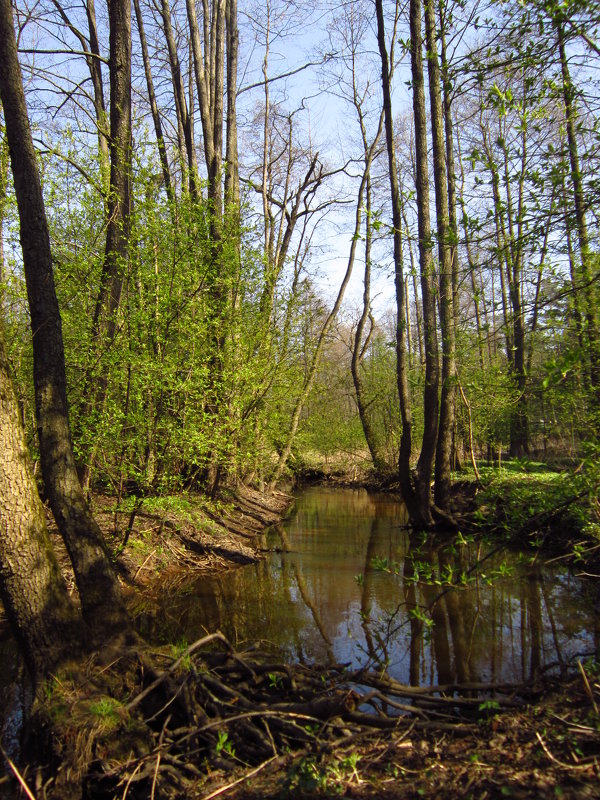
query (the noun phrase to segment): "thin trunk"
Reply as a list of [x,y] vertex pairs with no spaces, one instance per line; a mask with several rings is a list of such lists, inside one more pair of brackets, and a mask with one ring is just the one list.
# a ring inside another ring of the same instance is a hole
[[527,358],[526,373],[529,375],[531,371],[534,347],[534,335],[536,331],[539,317],[539,304],[545,261],[547,254],[550,234],[550,230],[553,220],[554,200],[557,186],[553,185],[548,213],[544,233],[544,237],[541,250],[536,280],[535,292],[532,311],[531,322],[529,327],[530,333],[529,345],[527,351]]
[[224,188],[225,200],[230,215],[235,215],[236,233],[239,222],[239,213],[240,195],[237,121],[237,110],[236,106],[239,38],[237,19],[237,0],[226,0],[227,78],[226,143],[226,167]]
[[436,290],[431,238],[427,133],[423,61],[422,9],[420,0],[410,0],[410,12],[411,66],[415,144],[416,174],[415,178],[418,214],[419,255],[423,312],[423,324],[425,359],[424,414],[424,429],[422,445],[417,468],[417,490],[421,522],[431,524],[431,491],[430,484],[437,439],[439,406],[438,394],[439,382],[439,367],[435,301]]
[[[373,330],[374,323],[371,311],[370,289],[371,283],[371,261],[372,239],[373,230],[371,216],[372,192],[370,178],[368,178],[366,188],[365,250],[365,265],[363,283],[363,310],[358,322],[353,341],[351,364],[351,372],[355,389],[357,407],[366,441],[375,470],[380,473],[384,471],[386,467],[385,460],[379,450],[377,439],[372,425],[361,374],[361,364]],[[364,335],[367,322],[371,324],[366,338]]]
[[506,286],[506,271],[508,271],[508,237],[506,231],[504,203],[503,205],[500,194],[500,177],[489,142],[488,133],[482,119],[480,122],[483,139],[484,150],[491,179],[494,204],[494,220],[497,258],[498,258],[498,273],[500,278],[503,322],[507,361],[511,367],[514,362],[513,355],[513,342],[509,314],[509,301]]
[[[96,361],[113,342],[117,328],[117,313],[120,305],[129,248],[131,188],[131,6],[129,0],[110,0],[108,8],[109,12],[110,51],[109,59],[110,73],[110,127],[111,131],[110,150],[110,189],[108,203],[108,214],[104,260],[91,331],[93,352],[91,360]],[[91,413],[100,411],[105,403],[109,379],[108,370],[105,365],[97,376],[92,376],[92,367],[88,369],[84,383],[85,387],[83,408],[80,412],[80,418],[84,419]],[[85,460],[81,477],[84,490],[89,490],[95,452],[93,448]]]
[[382,0],[376,0],[377,30],[378,49],[380,54],[386,145],[392,205],[396,303],[396,344],[397,378],[402,426],[402,431],[399,458],[399,476],[402,493],[408,508],[412,520],[429,514],[429,502],[426,509],[421,508],[411,479],[412,423],[408,382],[408,369],[405,339],[405,308],[406,302],[404,276],[402,271],[401,206],[394,142],[393,119],[391,100],[391,88],[390,65],[387,49]]
[[579,251],[586,338],[589,349],[590,369],[590,380],[595,396],[595,404],[600,403],[600,354],[596,308],[593,291],[591,268],[591,253],[587,226],[584,189],[579,154],[576,128],[577,112],[575,100],[576,90],[571,78],[566,51],[565,42],[566,38],[563,21],[556,19],[554,23],[558,41],[562,78],[562,88],[571,177]]
[[150,61],[139,0],[133,0],[135,11],[144,67],[145,76],[151,111],[159,153],[163,175],[163,179],[168,198],[173,204],[174,198],[174,192],[164,137],[162,129],[162,124],[157,102],[152,75]]
[[[480,297],[481,293],[476,283],[475,268],[475,261],[472,248],[471,235],[466,207],[464,199],[465,177],[460,142],[460,138],[457,140],[458,160],[460,171],[460,204],[462,219],[463,237],[467,258],[467,263],[470,279],[473,305],[475,314],[478,350],[479,356],[479,365],[482,373],[484,369],[484,350],[481,320]],[[488,330],[488,344],[489,342],[489,328]]]
[[[526,341],[522,290],[523,272],[523,249],[525,216],[524,193],[528,154],[527,145],[527,126],[524,118],[520,126],[521,134],[520,148],[521,160],[521,168],[517,181],[517,202],[515,208],[512,196],[509,168],[510,159],[506,137],[507,133],[500,121],[499,140],[504,158],[504,181],[506,196],[506,206],[509,236],[507,251],[507,273],[510,304],[510,316],[512,324],[512,365],[514,380],[519,395],[511,414],[510,427],[510,455],[516,457],[527,455],[529,451],[528,413],[526,361]],[[525,93],[523,104],[528,100]]]
[[185,147],[182,156],[185,152],[186,166],[186,176],[184,176],[183,184],[189,186],[190,195],[194,199],[198,198],[197,176],[198,172],[192,132],[191,112],[188,108],[179,58],[174,34],[171,21],[171,11],[168,0],[161,0],[161,12],[163,23],[163,29],[167,45],[171,75],[178,125],[182,130]]
[[269,489],[273,490],[281,476],[289,458],[300,420],[302,411],[312,388],[326,338],[342,304],[346,288],[350,280],[355,260],[357,244],[361,228],[363,198],[378,139],[378,136],[370,147],[365,159],[364,169],[357,196],[354,232],[352,239],[346,271],[342,280],[335,302],[324,323],[319,334],[316,346],[306,368],[306,372],[302,389],[297,398],[286,440],[270,482]]
[[[584,346],[584,338],[583,319],[581,311],[580,293],[577,276],[577,267],[573,244],[571,227],[569,223],[569,207],[564,176],[561,183],[561,194],[566,223],[567,252],[569,263],[569,270],[572,294],[573,314],[578,343],[583,352]],[[589,370],[586,375],[589,379]]]
[[452,241],[456,234],[450,230],[448,191],[448,179],[445,142],[444,117],[441,90],[441,77],[436,40],[437,32],[434,0],[427,0],[425,8],[425,21],[431,119],[434,181],[435,190],[439,269],[439,310],[442,341],[442,362],[440,412],[435,464],[435,504],[442,509],[448,509],[450,503],[451,481],[451,460],[455,410],[455,331],[454,298],[452,269],[453,251]]

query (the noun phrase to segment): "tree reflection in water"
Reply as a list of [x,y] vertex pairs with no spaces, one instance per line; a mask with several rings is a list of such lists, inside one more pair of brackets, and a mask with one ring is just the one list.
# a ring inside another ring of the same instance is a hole
[[[485,555],[476,545],[447,542],[431,545],[407,530],[405,509],[397,499],[360,490],[318,488],[308,489],[299,499],[294,513],[281,529],[273,529],[263,541],[269,555],[257,565],[241,568],[212,580],[202,578],[169,598],[167,606],[153,615],[152,628],[156,638],[178,635],[191,641],[207,630],[220,629],[239,646],[263,641],[286,657],[303,661],[344,662],[354,666],[385,667],[393,678],[413,685],[478,681],[521,681],[548,664],[562,664],[575,656],[594,652],[598,631],[598,618],[583,596],[581,582],[564,570],[543,566],[539,559],[530,564],[532,554],[498,553],[473,570],[473,565]],[[460,585],[460,575],[469,574],[466,585]],[[448,588],[450,575],[457,588]]]

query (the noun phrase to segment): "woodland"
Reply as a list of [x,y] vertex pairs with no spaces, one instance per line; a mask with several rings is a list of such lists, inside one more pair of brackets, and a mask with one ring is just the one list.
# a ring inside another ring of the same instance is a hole
[[[413,529],[447,537],[485,522],[470,501],[484,483],[481,471],[508,464],[523,474],[535,461],[560,474],[561,493],[540,491],[511,510],[508,484],[492,501],[513,536],[545,529],[569,507],[582,546],[594,552],[600,533],[598,451],[600,400],[599,237],[600,5],[593,0],[357,0],[344,3],[236,0],[80,0],[0,0],[0,586],[6,617],[26,661],[36,707],[48,679],[79,651],[94,662],[95,688],[103,697],[126,692],[127,740],[141,760],[129,772],[103,766],[87,785],[88,768],[105,745],[58,745],[56,708],[38,712],[31,740],[44,741],[47,775],[77,750],[78,765],[36,788],[40,797],[192,797],[190,781],[199,779],[186,748],[197,745],[193,725],[215,737],[203,707],[225,708],[234,691],[246,713],[247,766],[279,759],[290,746],[309,747],[289,714],[338,719],[320,741],[329,753],[354,741],[369,724],[351,705],[347,686],[315,701],[316,687],[340,676],[266,664],[236,652],[220,633],[201,643],[217,645],[196,668],[193,649],[162,670],[133,627],[114,557],[151,499],[193,496],[218,516],[231,497],[230,528],[241,525],[235,508],[268,524],[286,511],[281,489],[333,474],[400,491]],[[580,663],[576,679],[595,721],[574,722],[598,743],[597,683]],[[257,701],[261,675],[281,674],[297,694]],[[112,686],[102,683],[107,651],[128,664]],[[108,498],[114,510],[114,541],[98,523],[98,506]],[[371,675],[371,689],[397,698],[400,688]],[[261,702],[272,706],[272,731],[255,720]],[[195,696],[178,672],[183,659],[196,678]],[[440,714],[437,698],[416,702]],[[432,719],[417,715],[423,732],[434,729]],[[63,561],[68,562],[76,589],[67,586]],[[49,533],[49,523],[66,550],[64,557]],[[345,755],[346,777],[357,772]],[[578,766],[598,771],[597,759]],[[573,548],[570,527],[562,549]]]

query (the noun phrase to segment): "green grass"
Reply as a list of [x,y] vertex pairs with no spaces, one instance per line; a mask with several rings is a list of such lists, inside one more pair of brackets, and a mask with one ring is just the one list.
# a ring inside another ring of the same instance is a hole
[[500,468],[483,467],[480,474],[485,488],[478,494],[476,519],[483,527],[505,532],[507,536],[511,536],[523,529],[530,533],[552,534],[566,541],[579,537],[597,539],[600,535],[600,521],[598,513],[598,503],[597,468],[595,462],[580,464],[578,469],[557,471],[546,464],[515,459],[507,462]]

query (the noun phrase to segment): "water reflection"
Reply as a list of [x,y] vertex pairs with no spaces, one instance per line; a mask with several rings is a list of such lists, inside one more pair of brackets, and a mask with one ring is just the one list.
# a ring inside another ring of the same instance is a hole
[[[336,661],[358,666],[385,666],[394,678],[414,685],[474,681],[516,681],[526,679],[546,665],[563,663],[577,655],[593,653],[599,627],[593,609],[582,597],[580,582],[565,571],[551,570],[517,555],[495,554],[474,571],[471,566],[486,555],[475,545],[426,545],[406,528],[407,517],[403,505],[389,496],[369,494],[365,491],[315,488],[303,493],[290,520],[263,539],[270,552],[263,562],[211,580],[205,579],[171,595],[160,614],[140,621],[147,634],[168,639],[178,635],[191,641],[207,630],[221,629],[237,644],[266,640],[286,657],[303,661]],[[467,576],[464,587],[448,590],[448,578],[459,582],[461,574]]]

